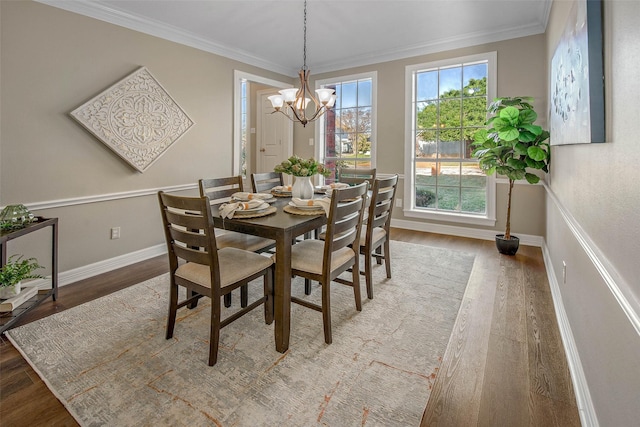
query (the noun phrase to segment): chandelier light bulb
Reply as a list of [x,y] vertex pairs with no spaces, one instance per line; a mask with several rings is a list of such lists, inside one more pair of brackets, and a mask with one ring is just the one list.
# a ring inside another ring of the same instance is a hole
[[277,111],[278,111],[283,107],[284,103],[284,98],[280,95],[272,95],[267,98],[271,101],[273,108]]

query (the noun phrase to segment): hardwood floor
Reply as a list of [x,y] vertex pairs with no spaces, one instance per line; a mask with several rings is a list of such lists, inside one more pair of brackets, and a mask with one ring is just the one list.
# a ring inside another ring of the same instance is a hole
[[[475,253],[476,260],[457,320],[422,419],[423,426],[579,426],[580,422],[567,363],[558,328],[540,248],[522,246],[515,257],[503,256],[497,253],[493,242],[396,229],[392,229],[391,239]],[[0,339],[0,423],[4,426],[76,426],[76,422],[7,339],[3,335]],[[62,287],[57,302],[48,300],[28,314],[19,324],[24,324],[97,298],[166,272],[169,265],[165,257],[158,257],[128,267]]]

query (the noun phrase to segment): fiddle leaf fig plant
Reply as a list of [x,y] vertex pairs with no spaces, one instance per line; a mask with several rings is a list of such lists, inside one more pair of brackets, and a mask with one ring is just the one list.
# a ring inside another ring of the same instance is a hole
[[550,158],[549,132],[533,122],[539,117],[532,106],[533,98],[529,97],[514,97],[510,98],[496,98],[489,106],[487,110],[492,116],[486,121],[486,128],[478,130],[474,135],[474,149],[472,155],[478,159],[480,167],[489,175],[495,173],[506,176],[509,181],[507,215],[504,239],[511,239],[510,221],[512,193],[514,181],[526,179],[531,184],[537,184],[541,178],[531,170],[540,170],[546,173],[549,172]]

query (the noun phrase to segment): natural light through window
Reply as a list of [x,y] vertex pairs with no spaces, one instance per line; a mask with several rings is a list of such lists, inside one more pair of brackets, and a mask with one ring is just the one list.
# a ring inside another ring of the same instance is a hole
[[486,177],[478,165],[478,161],[471,156],[473,134],[485,124],[487,101],[494,98],[495,53],[407,67],[407,92],[409,119],[407,125],[405,191],[405,211],[410,211],[409,216],[449,215],[448,221],[452,217],[457,217],[456,221],[466,221],[473,222],[473,218],[493,218],[493,180]]
[[[342,166],[361,168],[368,168],[375,167],[375,145],[376,73],[368,73],[357,76],[341,77],[335,79],[319,81],[316,86],[336,89],[336,102],[334,107],[325,113],[318,126],[319,156],[326,165],[333,171]],[[332,182],[336,179],[334,171],[331,176],[327,177],[325,182]]]

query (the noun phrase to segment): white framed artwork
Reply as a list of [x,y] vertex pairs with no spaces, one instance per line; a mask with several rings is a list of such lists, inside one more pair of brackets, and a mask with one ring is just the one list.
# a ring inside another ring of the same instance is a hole
[[139,172],[144,172],[182,136],[195,124],[149,71],[145,66],[137,70],[72,111],[70,115],[99,140]]

